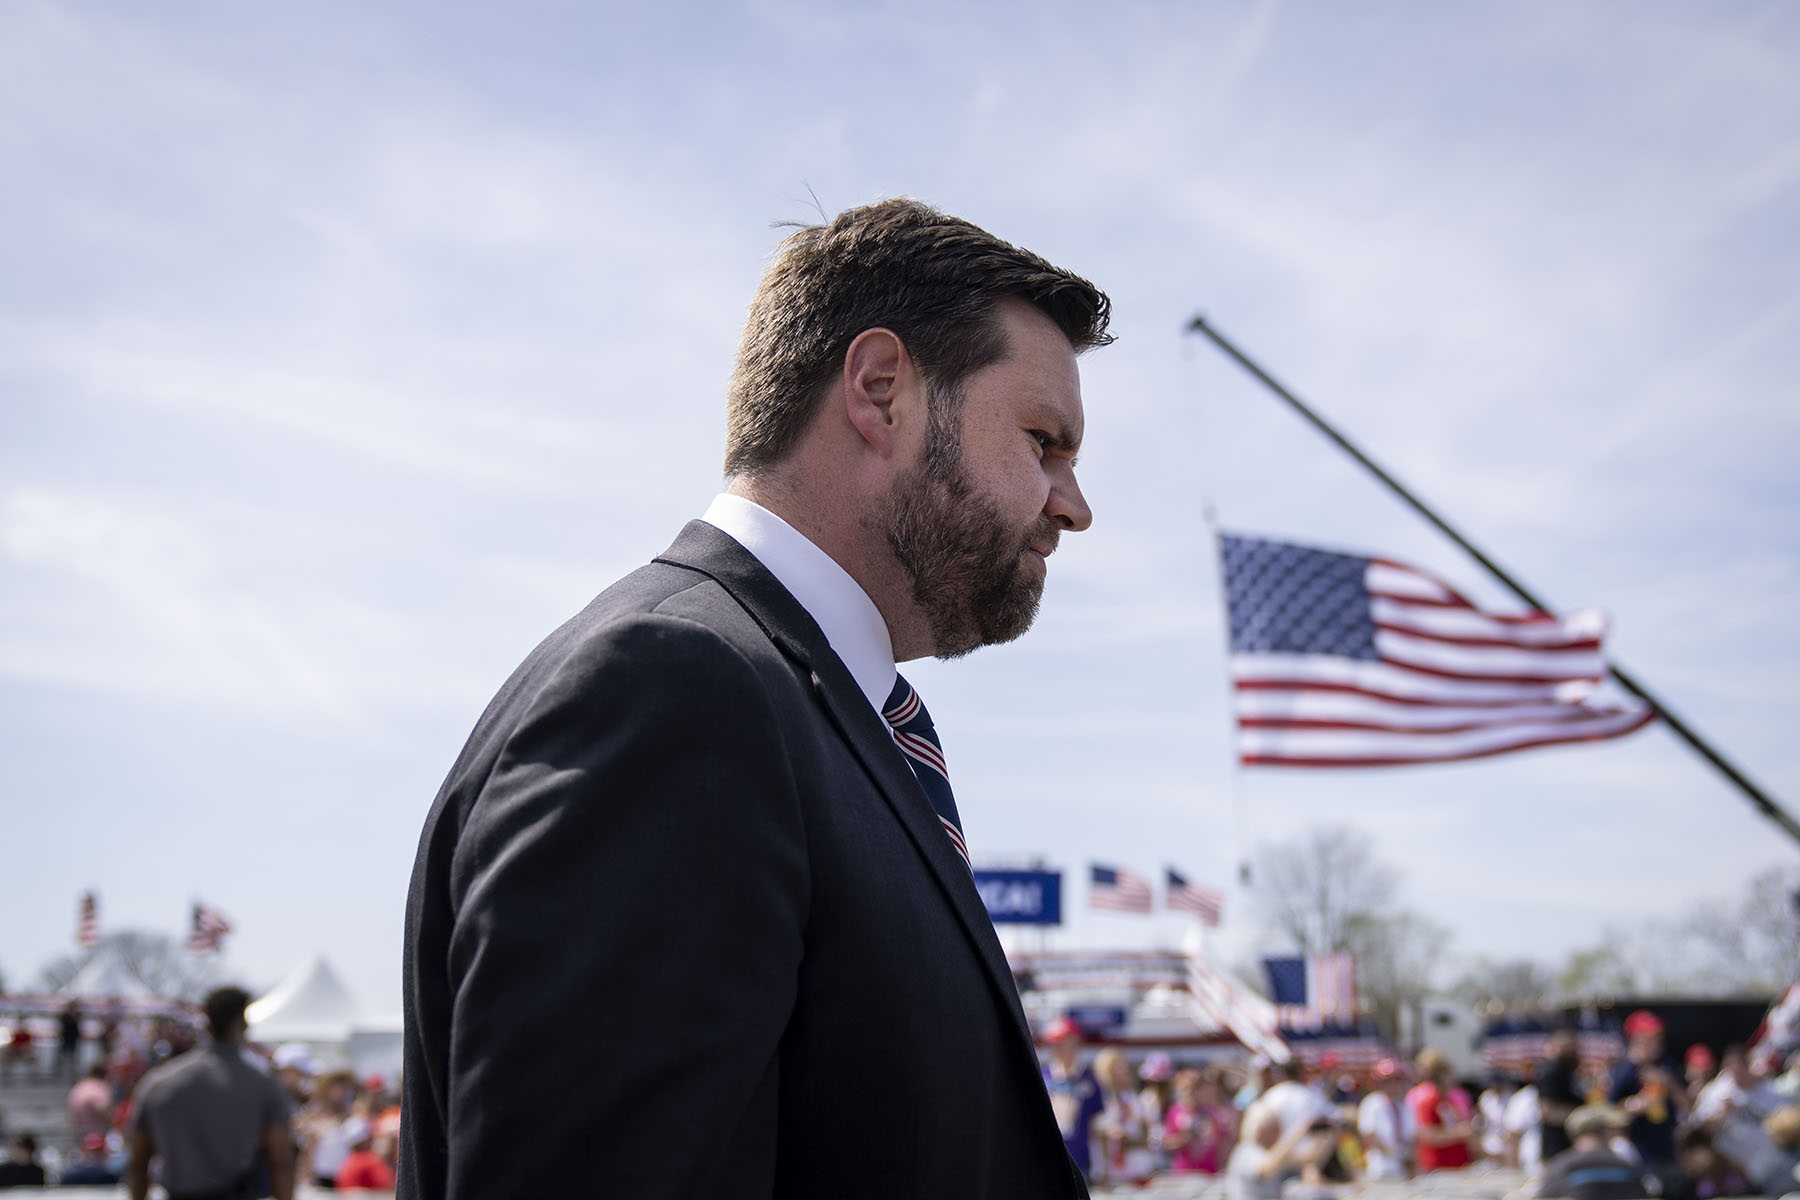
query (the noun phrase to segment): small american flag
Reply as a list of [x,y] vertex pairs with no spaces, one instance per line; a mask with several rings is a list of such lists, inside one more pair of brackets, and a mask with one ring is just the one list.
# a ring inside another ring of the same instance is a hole
[[93,949],[99,945],[100,938],[97,894],[91,890],[82,894],[79,900],[76,936],[75,940],[78,946],[84,949]]
[[1298,1029],[1322,1029],[1327,1023],[1352,1024],[1357,1020],[1356,957],[1348,952],[1333,952],[1302,957],[1270,957],[1263,960],[1270,983],[1271,995],[1283,1027]]
[[1220,924],[1224,899],[1223,894],[1190,882],[1172,868],[1166,868],[1165,909],[1187,911],[1200,919],[1205,925],[1216,926]]
[[186,947],[196,953],[218,952],[221,948],[224,936],[232,932],[232,926],[220,912],[203,903],[197,903],[193,906],[191,928]]
[[1148,882],[1124,869],[1092,864],[1090,880],[1090,906],[1095,909],[1148,914],[1152,907],[1152,891]]
[[1655,714],[1635,697],[1604,698],[1598,690],[1608,670],[1600,645],[1606,622],[1599,613],[1498,615],[1479,610],[1446,583],[1398,562],[1248,537],[1220,536],[1229,614],[1241,761],[1246,765],[1364,767],[1464,760],[1533,747],[1619,737],[1644,726]]

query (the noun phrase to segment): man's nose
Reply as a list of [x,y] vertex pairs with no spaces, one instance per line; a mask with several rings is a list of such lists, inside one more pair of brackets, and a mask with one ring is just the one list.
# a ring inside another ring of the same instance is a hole
[[1053,484],[1045,508],[1045,513],[1063,529],[1077,532],[1085,530],[1092,524],[1092,514],[1071,469],[1064,477]]

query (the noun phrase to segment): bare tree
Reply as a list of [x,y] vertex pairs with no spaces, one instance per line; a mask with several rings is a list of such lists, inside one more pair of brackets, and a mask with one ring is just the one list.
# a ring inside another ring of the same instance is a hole
[[1509,1011],[1531,1011],[1551,1007],[1559,993],[1558,979],[1548,966],[1536,960],[1523,958],[1500,960],[1477,958],[1449,990],[1454,997],[1472,1008],[1496,1006]]
[[1640,994],[1643,987],[1642,973],[1634,959],[1630,938],[1623,930],[1609,929],[1598,944],[1590,948],[1571,951],[1558,980],[1563,1000],[1579,1002]]
[[1773,866],[1751,878],[1739,898],[1700,903],[1680,928],[1691,940],[1690,950],[1698,982],[1714,995],[1775,993],[1800,975],[1800,938],[1796,934],[1792,897],[1796,881],[1791,871]]
[[1270,928],[1304,954],[1346,951],[1357,956],[1358,990],[1366,1013],[1389,1040],[1397,1037],[1400,1013],[1430,993],[1433,973],[1451,939],[1450,930],[1422,915],[1395,908],[1398,874],[1376,858],[1369,837],[1346,827],[1325,827],[1308,832],[1289,842],[1262,846],[1257,854],[1253,904]]
[[1362,914],[1349,920],[1345,946],[1356,955],[1359,998],[1370,1020],[1386,1039],[1398,1043],[1402,1013],[1411,1010],[1433,991],[1432,978],[1453,937],[1450,929],[1414,911]]
[[1369,837],[1352,829],[1340,826],[1317,828],[1289,842],[1263,845],[1257,853],[1253,903],[1265,920],[1305,955],[1351,949],[1351,932],[1368,919],[1389,909],[1399,882],[1393,870],[1375,859]]
[[155,931],[124,929],[103,934],[97,949],[82,954],[58,956],[41,970],[41,983],[49,991],[62,990],[96,955],[115,954],[124,970],[158,996],[188,1002],[198,1001],[217,979],[217,968],[212,959],[189,952],[182,940]]

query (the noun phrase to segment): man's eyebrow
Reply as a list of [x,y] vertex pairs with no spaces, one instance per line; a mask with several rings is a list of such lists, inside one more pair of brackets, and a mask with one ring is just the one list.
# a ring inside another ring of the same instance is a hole
[[1072,465],[1076,454],[1079,449],[1079,441],[1072,436],[1067,426],[1059,421],[1051,421],[1040,431],[1050,438],[1050,448],[1070,455]]

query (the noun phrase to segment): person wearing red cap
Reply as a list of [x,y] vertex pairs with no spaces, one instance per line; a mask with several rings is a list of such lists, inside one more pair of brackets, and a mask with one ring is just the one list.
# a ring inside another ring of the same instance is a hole
[[1042,1069],[1052,1106],[1068,1152],[1085,1179],[1092,1179],[1091,1133],[1093,1122],[1105,1106],[1102,1092],[1092,1070],[1080,1063],[1079,1056],[1083,1035],[1079,1025],[1066,1016],[1058,1018],[1045,1028],[1042,1038],[1050,1048],[1050,1062]]
[[1718,1068],[1717,1059],[1710,1047],[1703,1043],[1695,1043],[1688,1048],[1684,1058],[1684,1095],[1691,1111],[1702,1090],[1716,1075]]
[[1686,1109],[1686,1098],[1674,1066],[1664,1058],[1664,1023],[1655,1013],[1642,1008],[1628,1015],[1622,1026],[1628,1043],[1625,1057],[1614,1067],[1608,1089],[1608,1101],[1618,1105],[1632,1118],[1626,1133],[1644,1163],[1651,1168],[1664,1168],[1676,1163],[1675,1130]]

